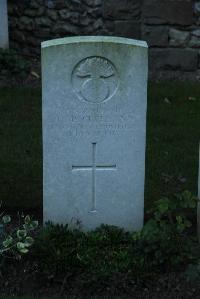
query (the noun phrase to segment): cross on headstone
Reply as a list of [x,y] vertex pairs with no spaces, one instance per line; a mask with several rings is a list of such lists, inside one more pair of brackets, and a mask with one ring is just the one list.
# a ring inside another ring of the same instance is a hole
[[96,151],[97,143],[92,143],[92,165],[78,166],[80,165],[72,165],[72,171],[92,171],[92,208],[90,212],[96,212],[96,171],[98,170],[102,170],[107,171],[111,170],[112,171],[117,169],[116,165],[100,165],[96,164]]

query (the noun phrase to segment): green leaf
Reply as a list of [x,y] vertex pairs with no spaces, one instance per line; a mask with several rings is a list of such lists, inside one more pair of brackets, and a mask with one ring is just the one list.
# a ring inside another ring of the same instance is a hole
[[12,245],[13,241],[13,240],[12,236],[8,236],[5,241],[2,242],[4,243],[2,243],[5,248],[6,248]]
[[21,242],[18,242],[17,244],[17,248],[20,253],[27,253],[29,251],[26,247],[25,243]]
[[34,239],[31,237],[26,237],[26,238],[24,242],[25,246],[28,247],[32,246],[34,242]]
[[3,223],[6,224],[10,223],[11,221],[11,217],[8,215],[4,215],[2,218]]
[[29,215],[26,216],[24,222],[25,220],[25,224],[29,224],[31,221],[31,219]]
[[38,224],[38,221],[31,221],[28,223],[26,223],[23,225],[24,229],[29,230],[35,230],[38,226],[39,222]]
[[27,233],[27,231],[25,230],[19,230],[18,229],[17,234],[18,239],[21,239],[26,237]]
[[177,223],[180,224],[183,222],[183,218],[180,216],[176,216]]
[[29,229],[33,230],[37,228],[39,223],[37,222],[39,221],[31,221],[29,225]]
[[164,214],[169,208],[169,200],[168,199],[164,199],[160,201],[158,208],[161,214]]
[[21,253],[25,254],[29,252],[30,251],[26,248],[22,248],[24,249],[20,249],[20,253]]

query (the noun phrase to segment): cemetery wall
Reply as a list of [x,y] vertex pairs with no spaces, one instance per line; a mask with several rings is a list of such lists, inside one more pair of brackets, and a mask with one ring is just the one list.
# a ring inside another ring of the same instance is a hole
[[82,35],[114,35],[146,40],[150,48],[149,54],[150,68],[150,76],[155,79],[166,78],[200,79],[200,1],[184,0],[94,0],[8,0],[9,20],[10,47],[20,49],[23,55],[36,56],[40,56],[40,43],[45,40],[67,36]]

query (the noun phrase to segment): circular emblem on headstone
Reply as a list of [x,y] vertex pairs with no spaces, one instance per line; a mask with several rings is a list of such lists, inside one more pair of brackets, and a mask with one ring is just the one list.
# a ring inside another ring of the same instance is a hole
[[118,76],[117,71],[115,67],[112,62],[105,58],[101,57],[88,57],[78,63],[75,67],[72,73],[72,82],[74,90],[78,97],[82,100],[92,103],[101,103],[111,98],[115,93],[117,89],[119,80],[118,81]]

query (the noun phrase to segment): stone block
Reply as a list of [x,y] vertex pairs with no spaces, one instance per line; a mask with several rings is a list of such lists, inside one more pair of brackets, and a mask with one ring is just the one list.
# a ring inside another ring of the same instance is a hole
[[83,0],[86,5],[93,7],[100,6],[102,4],[102,0]]
[[30,0],[30,2],[29,7],[32,8],[36,8],[36,9],[40,7],[40,4],[35,0]]
[[[88,16],[86,12],[85,14],[81,15],[80,18],[79,23],[80,21],[80,25],[85,26],[87,26],[92,23],[92,19],[89,17]],[[93,29],[91,28],[90,28],[91,30]]]
[[192,36],[189,43],[189,47],[196,48],[200,48],[200,37],[194,36]]
[[41,27],[50,27],[52,23],[50,19],[48,17],[44,16],[45,17],[38,17],[34,19],[35,21],[36,26]]
[[51,20],[56,21],[58,19],[58,15],[57,11],[49,9],[48,9],[46,13],[47,15]]
[[37,38],[32,36],[28,36],[26,39],[26,43],[32,46],[37,47],[39,46],[42,40],[41,38],[41,40]]
[[168,46],[168,33],[169,29],[168,26],[143,26],[142,31],[142,39],[146,41],[148,45],[149,46],[153,46],[164,47]]
[[67,35],[69,34],[76,35],[80,34],[81,28],[78,27],[74,25],[70,24],[66,22],[59,22],[52,28],[52,32],[56,34],[62,35],[62,36],[66,34]]
[[37,11],[37,16],[39,17],[44,15],[45,17],[46,12],[45,7],[39,7],[39,9]]
[[152,70],[151,72],[150,70],[149,76],[151,80],[156,80],[154,81],[162,80],[160,81],[166,80],[164,81],[168,80],[173,81],[171,80],[178,81],[200,81],[200,73],[198,70],[192,71],[173,70]]
[[149,57],[150,59],[150,69],[155,70],[176,70],[189,71],[193,71],[197,69],[198,59],[198,55],[197,51],[190,49],[162,49],[164,50],[158,49],[151,49]]
[[71,12],[70,11],[69,16],[70,23],[79,25],[80,23],[80,14],[77,12]]
[[195,1],[194,6],[194,10],[196,15],[200,16],[200,1]]
[[35,9],[27,9],[24,11],[24,15],[30,17],[36,17],[37,15],[37,10]]
[[103,0],[103,17],[106,19],[110,19],[127,20],[131,19],[132,20],[138,20],[140,19],[141,11],[141,6],[142,2],[139,0],[117,0],[117,2],[116,4],[116,0]]
[[105,28],[106,26],[107,31],[113,34],[114,34],[115,28],[115,22],[112,20],[105,20],[104,22]]
[[17,25],[20,30],[26,30],[31,31],[35,29],[35,23],[32,18],[24,16],[21,17],[17,20],[19,20]]
[[[62,8],[64,8],[62,7],[66,5],[64,0],[55,0],[57,1],[51,0],[47,0],[49,1],[45,1],[45,4],[48,9]],[[43,5],[44,1],[42,0],[43,3],[40,4]]]
[[169,34],[170,42],[170,46],[181,47],[186,47],[188,44],[188,42],[190,38],[190,33],[186,31],[179,30],[172,28],[170,28]]
[[38,37],[44,39],[46,38],[47,40],[50,36],[50,28],[41,28],[40,30],[36,30],[35,34],[33,35],[36,37]]
[[136,39],[140,39],[141,35],[140,23],[132,21],[115,21],[114,24],[114,33],[115,35],[124,37]]
[[29,17],[23,16],[21,17],[20,17],[19,21],[25,25],[29,25],[32,21],[33,22],[31,18]]
[[15,41],[20,42],[24,42],[26,40],[25,37],[25,36],[23,32],[18,30],[16,30],[12,31],[12,33],[10,34],[10,38]]
[[85,12],[86,14],[94,18],[102,18],[102,11],[101,7],[98,7],[94,8],[90,8],[86,11],[88,12]]
[[169,22],[165,20],[161,19],[158,17],[146,17],[144,18],[143,19],[143,24],[148,25],[169,25]]
[[93,26],[92,26],[94,30],[98,30],[103,28],[103,23],[102,19],[97,19],[93,24]]
[[166,22],[172,24],[187,25],[191,25],[193,22],[193,1],[191,0],[161,0],[144,0],[143,9],[143,14],[144,20],[148,22],[150,17],[151,21],[155,20],[154,19],[158,21],[159,20],[162,22]]
[[191,33],[191,35],[195,36],[200,38],[200,29],[195,29],[197,30],[193,30]]
[[60,17],[61,20],[64,20],[69,19],[70,13],[68,9],[61,9],[63,10],[59,10],[58,13]]

